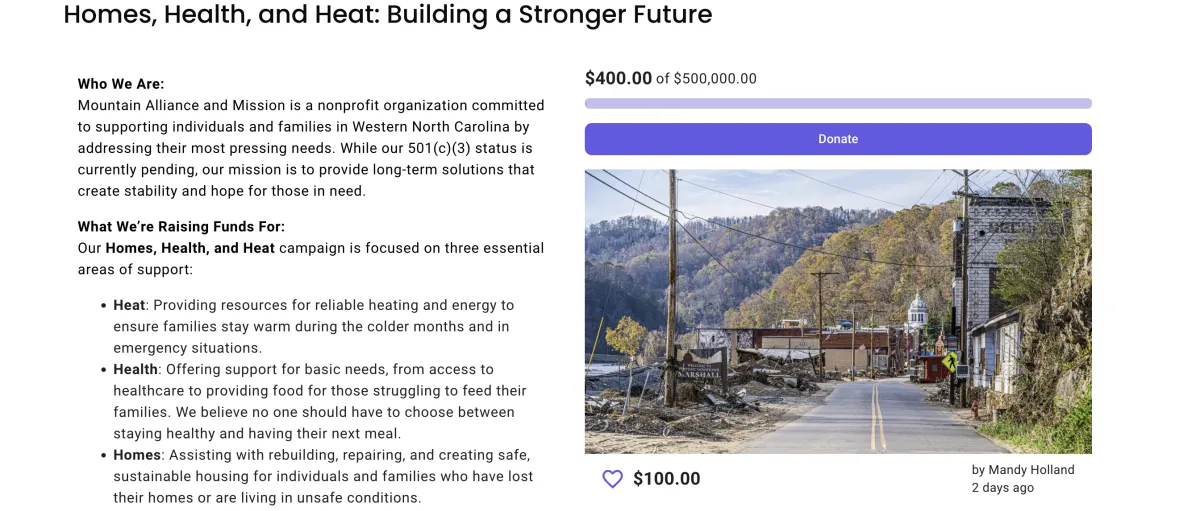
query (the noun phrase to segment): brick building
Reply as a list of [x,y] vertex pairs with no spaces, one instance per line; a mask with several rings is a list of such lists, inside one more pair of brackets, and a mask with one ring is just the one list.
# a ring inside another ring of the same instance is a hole
[[825,366],[827,371],[846,371],[853,367],[859,370],[867,370],[872,362],[877,371],[886,371],[889,366],[889,355],[894,363],[899,358],[899,341],[901,337],[901,331],[884,328],[860,329],[854,332],[840,330],[829,332],[822,343],[825,353]]

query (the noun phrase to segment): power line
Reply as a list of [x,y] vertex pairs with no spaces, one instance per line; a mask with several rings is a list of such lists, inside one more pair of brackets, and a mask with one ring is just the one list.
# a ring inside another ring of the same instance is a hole
[[[749,290],[758,294],[765,300],[772,301],[756,289],[745,282],[727,267],[698,240],[681,222],[677,222],[682,230],[714,261]],[[590,173],[585,171],[586,174],[596,180],[613,190],[654,212],[669,218],[669,216],[652,208],[637,200]],[[605,171],[608,174],[624,184],[629,185],[612,174]],[[645,196],[656,202],[663,203],[647,195]]]
[[[607,313],[607,308],[611,294],[614,285],[610,282],[602,310],[601,318]],[[639,195],[640,193],[640,187],[644,179],[644,175],[645,171],[643,169],[641,176],[639,180],[639,184],[637,188]],[[636,204],[631,207],[630,217],[632,216],[637,206]]]
[[735,232],[770,242],[799,249],[803,251],[810,251],[821,254],[843,258],[874,263],[911,267],[944,268],[949,268],[953,265],[931,265],[915,263],[908,263],[889,261],[881,261],[868,258],[828,252],[812,247],[806,247],[765,237],[735,228],[710,219],[706,219],[677,210],[690,218],[699,219]]
[[745,282],[726,266],[695,237],[686,227],[683,223],[677,221],[681,229],[716,263],[734,278],[745,286],[748,290],[757,294],[767,302],[774,302],[759,291]]
[[786,210],[787,208],[772,206],[768,205],[749,199],[718,190],[696,183],[679,178],[677,178],[677,181],[681,181],[710,191],[724,195],[747,202],[771,209],[782,210]]
[[[937,198],[941,196],[946,190],[950,184],[950,180],[946,178],[946,184],[943,188],[939,193],[935,195],[931,202],[932,203],[936,204]],[[945,177],[945,170],[943,170],[943,177]]]
[[[697,219],[745,235],[784,246],[796,248],[802,251],[810,251],[821,254],[848,259],[881,264],[910,267],[941,268],[952,268],[954,265],[935,265],[876,260],[864,257],[854,256],[824,251],[813,247],[804,247],[799,245],[769,238],[745,231],[716,221],[691,214],[682,210],[676,209],[677,212],[682,214],[690,220]],[[585,172],[586,174],[628,198],[665,217],[669,216],[648,206],[597,177],[589,172]],[[643,194],[647,198],[660,204],[665,204],[649,195]],[[633,187],[621,179],[613,177],[627,186]]]
[[984,184],[984,189],[987,190],[989,186],[990,186],[1000,178],[1004,173],[1001,171],[997,171],[996,175],[985,185]]
[[[592,173],[585,171],[585,174],[600,182],[602,184],[640,205],[653,212],[668,218],[670,216],[651,207],[631,196],[621,191],[615,187],[592,174]],[[645,195],[649,198],[658,202],[657,200]]]
[[856,195],[902,208],[907,208],[908,206],[903,205],[892,202],[867,195],[830,183],[820,180],[794,170],[788,169],[788,171],[815,181]]
[[914,206],[920,204],[920,202],[928,193],[932,188],[938,181],[940,179],[944,176],[946,170],[943,170],[942,173],[937,176],[930,185],[920,197],[914,202]]
[[[988,174],[993,171],[989,170],[977,170],[976,173],[983,173],[979,177],[975,179],[967,178],[967,182],[970,183],[974,182],[976,185]],[[978,194],[984,189],[981,187],[976,190],[968,190],[972,193]]]
[[[602,170],[602,171],[618,181],[628,187],[633,188],[631,185],[607,170]],[[671,208],[668,204],[662,202],[647,194],[641,194],[651,200],[659,204],[664,207]],[[658,213],[667,216],[669,216],[662,213]]]
[[[1018,188],[1020,188],[1019,184],[1020,185],[1025,184],[1025,179],[1021,176],[1015,171],[1007,169],[1003,171],[1012,175],[1017,181]],[[1028,192],[1028,185],[1026,185],[1024,189],[1020,191],[1026,195]]]
[[1023,177],[1013,170],[1006,170],[1004,171],[1014,176],[1017,180],[1018,184],[1022,184],[1027,179],[1029,180],[1023,193],[1028,194],[1029,185],[1030,186],[1039,180],[1046,181],[1052,184],[1057,184],[1054,180],[1046,176],[1041,169],[1035,169],[1033,170],[1024,170],[1028,174],[1024,177]]
[[[1005,171],[1001,170],[995,170],[996,174],[992,178],[992,179],[985,184],[979,186],[978,194],[982,195],[983,193],[988,191],[990,186],[995,182],[1002,176],[1003,176]],[[977,185],[983,179],[981,178],[974,181]]]
[[[610,281],[600,316],[601,320],[597,330],[596,338],[589,357],[587,366],[585,368],[585,373],[589,371],[595,352],[599,337],[600,330],[603,326],[603,322],[607,312],[607,308],[610,302],[611,294],[614,287],[616,287],[616,277],[614,268],[613,281]],[[637,189],[640,195],[640,187],[644,179],[644,175],[645,171],[643,169]],[[636,209],[636,203],[631,209],[630,217]]]

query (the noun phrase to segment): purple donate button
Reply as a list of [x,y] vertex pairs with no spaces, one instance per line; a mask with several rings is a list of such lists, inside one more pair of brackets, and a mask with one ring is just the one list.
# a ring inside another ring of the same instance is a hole
[[1091,153],[1091,126],[1085,123],[694,123],[591,123],[585,128],[585,149],[589,155],[1086,155]]

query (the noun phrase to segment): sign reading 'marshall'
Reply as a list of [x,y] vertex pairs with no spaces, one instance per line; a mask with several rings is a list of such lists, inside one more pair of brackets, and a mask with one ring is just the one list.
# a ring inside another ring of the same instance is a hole
[[676,349],[675,356],[680,377],[687,379],[722,379],[726,376],[727,360],[725,348],[695,348],[693,349]]

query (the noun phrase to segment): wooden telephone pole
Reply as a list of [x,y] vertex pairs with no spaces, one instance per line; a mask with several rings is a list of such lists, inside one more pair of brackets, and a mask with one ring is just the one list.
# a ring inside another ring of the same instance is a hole
[[816,276],[818,280],[818,306],[817,304],[818,341],[819,378],[824,381],[825,377],[825,359],[823,349],[824,326],[823,319],[823,301],[822,296],[823,278],[828,275],[833,275],[838,274],[835,272],[812,272],[811,275]]
[[677,270],[676,183],[676,170],[669,170],[669,255],[667,329],[667,370],[665,376],[665,405],[674,408],[676,399],[676,360],[675,356],[676,342],[676,280]]
[[[852,331],[852,370],[856,368],[856,354],[858,350],[858,346],[856,340],[856,333],[859,328],[856,318],[856,305],[860,303],[868,303],[864,300],[856,299],[851,301]],[[873,363],[873,347],[874,349],[873,339],[874,333],[872,324],[872,329],[869,335],[871,335],[871,351],[866,354],[867,366],[872,379],[874,378]],[[874,311],[872,309],[871,313],[873,318]]]
[[875,361],[875,344],[874,340],[875,326],[874,319],[876,311],[874,302],[872,305],[869,327],[870,325],[870,353],[868,356],[868,365],[870,369],[871,379],[876,379]]
[[[960,392],[960,406],[966,407],[969,391],[973,381],[973,366],[970,354],[971,350],[968,340],[968,290],[970,253],[969,248],[970,231],[969,212],[969,200],[976,195],[971,193],[969,178],[974,172],[964,170],[955,172],[963,177],[963,191],[955,193],[963,198],[962,223],[962,253],[961,257],[962,273],[959,338],[958,343],[959,352],[958,356],[960,361],[967,363],[968,367],[968,377]],[[951,374],[952,385],[956,378],[956,374]],[[953,400],[953,385],[951,391],[951,400]]]
[[851,301],[851,327],[852,331],[851,344],[852,361],[851,368],[851,381],[855,380],[857,371],[856,364],[856,354],[858,349],[856,341],[856,336],[857,326],[855,313],[856,301]]

